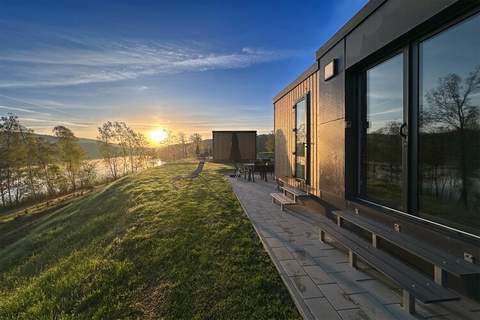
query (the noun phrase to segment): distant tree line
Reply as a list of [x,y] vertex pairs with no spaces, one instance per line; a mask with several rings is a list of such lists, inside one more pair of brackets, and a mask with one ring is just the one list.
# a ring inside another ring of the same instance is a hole
[[109,170],[111,178],[115,179],[131,172],[135,172],[145,167],[149,166],[150,162],[157,158],[153,149],[149,148],[147,139],[143,134],[134,131],[123,122],[112,122],[108,121],[98,128],[98,134],[97,138],[101,155],[105,164]]
[[134,172],[153,164],[155,154],[147,145],[147,141],[143,135],[134,131],[122,122],[107,122],[98,128],[98,142],[104,162],[110,173],[99,179],[97,163],[86,159],[86,153],[80,145],[79,140],[70,129],[64,126],[56,126],[53,130],[54,139],[49,139],[45,136],[36,135],[33,130],[28,128],[21,124],[17,116],[9,114],[0,118],[0,206],[5,207],[11,207],[26,202],[33,202],[73,192],[79,189],[89,188],[98,183],[117,178],[130,172]]
[[[159,149],[158,154],[160,158],[165,161],[179,160],[188,158],[205,157],[212,156],[212,139],[202,139],[202,136],[198,133],[194,133],[188,136],[183,132],[174,133],[170,131],[167,138]],[[263,134],[257,135],[257,153],[267,154],[271,157],[273,157],[274,149],[274,136],[273,132],[268,134]]]
[[171,161],[189,158],[203,157],[207,157],[211,155],[211,140],[203,140],[201,135],[198,133],[194,133],[188,136],[183,132],[174,133],[170,130],[167,134],[167,138],[158,149],[158,154],[159,158],[165,161]]

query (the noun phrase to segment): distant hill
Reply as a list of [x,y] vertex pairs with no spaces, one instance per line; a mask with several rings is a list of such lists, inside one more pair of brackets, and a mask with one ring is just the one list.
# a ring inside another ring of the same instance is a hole
[[[79,138],[78,137],[80,146],[83,148],[86,154],[88,159],[97,159],[101,158],[101,157],[98,145],[97,140],[93,139],[83,138]],[[50,142],[56,142],[58,138],[54,136],[37,134],[37,136],[39,136],[45,139]]]

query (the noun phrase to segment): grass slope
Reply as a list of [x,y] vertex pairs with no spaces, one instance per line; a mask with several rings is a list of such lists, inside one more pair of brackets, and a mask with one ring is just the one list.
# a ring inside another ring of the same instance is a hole
[[179,183],[177,190],[168,182],[174,175],[190,173],[196,165],[192,163],[176,163],[148,170],[136,175],[127,176],[103,189],[58,208],[29,211],[27,218],[23,212],[17,219],[26,219],[20,232],[16,232],[19,226],[16,218],[0,219],[0,277],[0,319],[116,319],[120,318],[163,319],[290,319],[300,317],[287,291],[225,179],[218,171],[222,167],[209,163],[199,179]]

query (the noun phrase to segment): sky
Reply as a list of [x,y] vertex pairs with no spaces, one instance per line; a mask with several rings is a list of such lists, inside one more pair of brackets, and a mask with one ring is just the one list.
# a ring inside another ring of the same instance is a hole
[[18,115],[23,124],[39,133],[50,134],[55,125],[66,125],[79,137],[96,138],[97,127],[106,121],[123,121],[136,130],[145,133],[159,129],[201,134],[205,138],[210,138],[212,130],[258,130],[261,134],[273,130],[273,115],[272,98],[314,62],[315,51],[352,17],[365,4],[367,0],[255,1],[143,1],[127,1],[119,0],[89,1],[0,0],[0,116],[10,112]]

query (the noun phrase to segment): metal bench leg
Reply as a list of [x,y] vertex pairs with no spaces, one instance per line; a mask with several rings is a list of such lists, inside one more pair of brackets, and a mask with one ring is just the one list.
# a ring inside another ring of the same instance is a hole
[[372,234],[372,246],[375,248],[377,248],[378,243],[377,239],[377,235],[373,233]]
[[414,314],[415,312],[415,299],[407,290],[403,289],[402,298],[402,306],[404,310],[411,314]]
[[435,265],[434,268],[434,279],[435,283],[439,284],[439,285],[443,286],[444,280],[444,272],[439,266]]
[[280,204],[281,210],[283,213],[284,209],[284,205],[282,204]]
[[342,227],[342,220],[341,216],[337,215],[337,225],[340,227]]
[[325,239],[326,235],[324,231],[320,229],[319,233],[319,237],[321,242],[325,243],[326,241]]
[[351,250],[349,250],[349,265],[354,268],[357,268],[357,255]]

